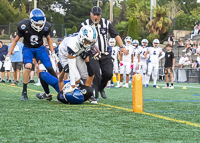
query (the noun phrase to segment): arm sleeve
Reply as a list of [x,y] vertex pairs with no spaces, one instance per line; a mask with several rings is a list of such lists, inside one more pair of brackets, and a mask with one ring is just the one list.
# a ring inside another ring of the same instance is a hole
[[59,48],[59,59],[62,66],[64,68],[66,64],[68,64],[67,60],[68,62],[68,54],[67,49],[63,48]]
[[47,30],[44,35],[46,38],[49,34],[50,35],[51,30],[51,26],[52,25],[48,26],[48,30]]
[[19,24],[18,25],[17,27],[18,31],[17,35],[20,37],[22,37],[22,34],[23,32]]
[[174,53],[172,51],[172,59],[174,59]]
[[75,74],[77,70],[76,63],[76,58],[72,59],[68,59],[68,63],[70,68],[69,67],[70,81],[71,85],[75,85]]
[[114,27],[110,21],[109,26],[109,33],[112,38],[114,38],[119,35],[119,34]]

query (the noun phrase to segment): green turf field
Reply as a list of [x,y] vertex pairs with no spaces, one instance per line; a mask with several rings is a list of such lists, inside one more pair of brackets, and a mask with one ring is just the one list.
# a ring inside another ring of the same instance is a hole
[[[55,95],[51,102],[37,99],[35,94],[42,91],[42,87],[37,87],[32,84],[29,84],[28,89],[29,101],[22,101],[20,96],[21,92],[22,84],[18,86],[11,86],[7,83],[4,84],[0,83],[0,142],[26,142],[50,142],[54,143],[59,142],[103,142],[107,143],[114,142],[193,142],[200,142],[200,86],[197,84],[175,84],[175,90],[165,89],[154,89],[151,84],[149,88],[144,88],[144,113],[141,114],[132,112],[132,95],[131,89],[126,89],[122,88],[118,89],[105,89],[108,96],[107,100],[100,99],[98,105],[93,105],[87,102],[81,105],[65,105],[58,102]],[[181,89],[184,86],[190,86],[185,90]],[[57,94],[52,88],[50,93]],[[164,85],[164,83],[157,83]]]

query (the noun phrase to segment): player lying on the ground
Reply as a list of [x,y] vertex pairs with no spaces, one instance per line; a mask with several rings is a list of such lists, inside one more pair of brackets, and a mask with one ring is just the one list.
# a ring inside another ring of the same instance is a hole
[[47,37],[48,44],[52,54],[53,59],[58,59],[56,55],[53,50],[53,47],[51,37],[50,39],[51,26],[46,20],[45,14],[44,14],[42,10],[38,9],[33,9],[30,13],[29,19],[24,20],[19,23],[17,27],[18,29],[18,33],[11,46],[7,56],[5,60],[7,63],[10,59],[10,55],[20,38],[23,37],[24,39],[23,44],[24,42],[23,52],[25,71],[23,77],[23,88],[21,96],[22,96],[22,100],[28,100],[27,91],[27,85],[29,80],[29,76],[32,68],[32,61],[33,57],[35,57],[39,59],[44,65],[50,74],[54,76],[55,77],[57,77],[55,72],[52,67],[49,56],[45,50],[45,48],[43,45],[43,36]]
[[[123,87],[121,86],[128,88],[130,87],[128,86],[129,80],[129,75],[131,71],[132,68],[133,70],[133,60],[134,62],[133,58],[134,48],[131,44],[132,40],[133,39],[129,36],[128,35],[125,39],[125,43],[126,43],[125,47],[129,52],[128,56],[127,54],[126,56],[125,54],[121,52],[120,55],[120,67],[121,65],[120,70],[120,86],[118,87]],[[126,71],[126,82],[123,86],[123,76],[125,69]]]
[[58,93],[57,98],[60,102],[65,103],[76,104],[80,104],[89,99],[91,103],[96,104],[97,104],[96,100],[92,97],[94,89],[91,86],[94,76],[94,74],[89,62],[89,57],[87,57],[86,60],[87,61],[86,63],[89,77],[87,79],[85,83],[86,84],[82,84],[80,80],[77,80],[76,83],[76,87],[74,91],[72,92],[68,92],[71,85],[70,81],[65,81],[63,80],[65,71],[66,72],[68,72],[68,66],[66,66],[60,74],[58,79],[46,72],[41,72],[40,75],[40,80],[43,88],[45,92],[43,93],[39,93],[35,96],[40,99],[52,100],[52,95],[50,94],[49,85],[53,87]]
[[[167,86],[161,88],[165,89],[174,89],[173,82],[174,82],[173,73],[175,65],[175,61],[174,54],[171,50],[171,46],[169,43],[166,47],[167,50],[165,54],[165,67],[164,65],[165,69],[166,85]],[[171,85],[169,88],[169,74],[171,78]]]
[[[160,87],[156,86],[157,78],[158,71],[159,65],[159,60],[163,58],[164,58],[165,54],[162,49],[163,48],[158,47],[159,43],[160,43],[158,39],[154,39],[153,42],[153,46],[155,47],[148,48],[147,52],[145,53],[145,57],[148,62],[148,76],[147,85],[144,87],[148,87],[149,82],[152,71],[154,68],[153,77],[153,87],[158,88]],[[148,55],[150,56],[148,60],[147,54],[150,54]],[[162,55],[159,58],[159,56],[161,53]]]
[[148,40],[147,39],[143,39],[141,42],[142,46],[140,52],[140,65],[139,70],[142,70],[143,76],[142,80],[144,81],[142,81],[143,85],[146,85],[147,84],[147,80],[148,76],[146,75],[147,69],[147,62],[144,55],[146,53],[148,46],[147,48],[148,44]]

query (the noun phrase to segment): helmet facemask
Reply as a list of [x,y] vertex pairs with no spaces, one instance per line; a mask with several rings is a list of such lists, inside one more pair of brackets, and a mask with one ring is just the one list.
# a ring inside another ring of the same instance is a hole
[[30,19],[31,23],[31,26],[35,31],[40,32],[44,27],[46,20],[46,18],[44,17],[40,18],[44,20],[39,20],[38,22],[33,20],[34,19]]

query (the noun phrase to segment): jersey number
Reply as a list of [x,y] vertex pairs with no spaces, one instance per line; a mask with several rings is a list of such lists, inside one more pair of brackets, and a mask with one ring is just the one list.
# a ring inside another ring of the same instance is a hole
[[115,50],[113,50],[113,55],[115,55]]
[[153,55],[156,55],[156,51],[155,52],[154,50]]
[[31,45],[37,45],[38,43],[38,36],[37,35],[33,35],[30,37],[30,41]]

